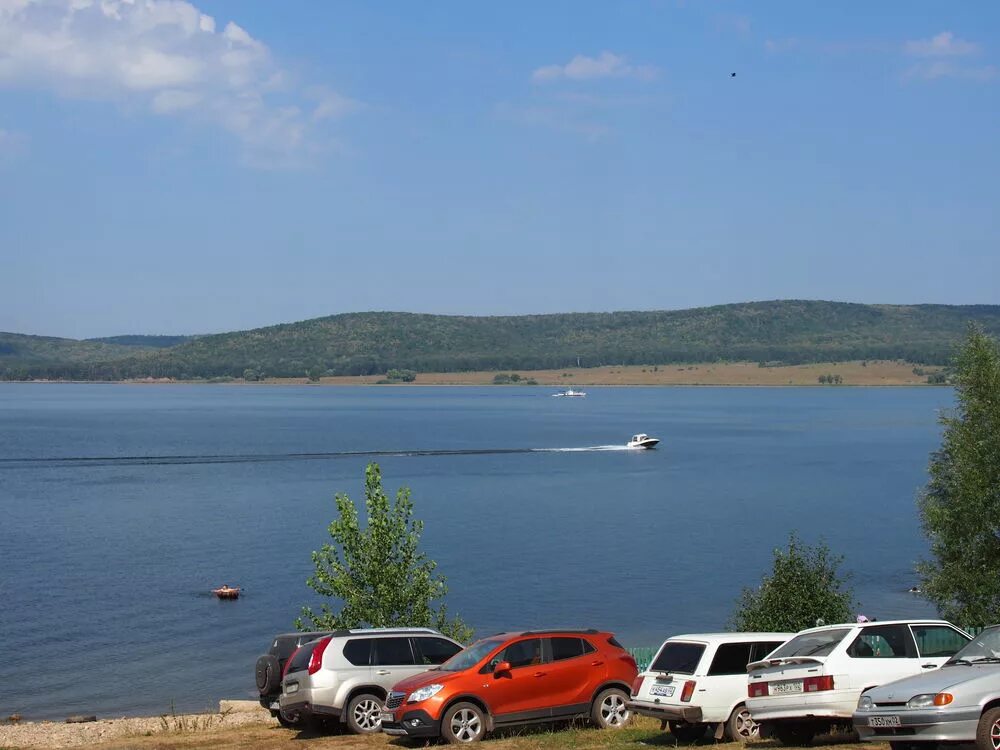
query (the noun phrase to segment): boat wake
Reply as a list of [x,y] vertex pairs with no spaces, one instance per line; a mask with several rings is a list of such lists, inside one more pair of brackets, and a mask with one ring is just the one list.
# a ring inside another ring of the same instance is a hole
[[144,455],[136,456],[86,456],[19,458],[0,458],[0,469],[93,467],[213,464],[280,462],[291,461],[325,460],[360,457],[408,457],[469,456],[540,453],[568,453],[614,451],[630,451],[626,445],[602,445],[585,447],[545,448],[494,448],[472,449],[401,450],[346,451],[332,452],[255,454]]

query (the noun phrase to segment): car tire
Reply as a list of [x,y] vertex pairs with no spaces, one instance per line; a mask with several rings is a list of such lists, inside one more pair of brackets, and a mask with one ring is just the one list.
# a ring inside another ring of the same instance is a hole
[[749,710],[745,704],[740,704],[735,707],[726,723],[725,736],[728,741],[737,742],[749,742],[759,739],[759,727],[750,714]]
[[773,731],[774,736],[785,746],[802,746],[809,745],[812,741],[816,734],[816,728],[810,724],[804,723],[779,722],[775,724]]
[[981,716],[978,724],[975,742],[977,750],[1000,750],[1000,708],[993,708],[984,712]]
[[631,713],[627,707],[628,693],[618,688],[609,688],[600,692],[593,702],[591,710],[591,719],[596,726],[602,729],[619,729],[625,727],[631,717]]
[[258,658],[255,668],[255,682],[259,692],[262,695],[273,695],[281,692],[280,688],[281,682],[281,671],[277,657],[270,655],[263,655]]
[[297,713],[286,714],[284,711],[279,709],[274,715],[282,727],[289,729],[299,729],[303,728],[305,724],[299,714]]
[[694,742],[703,738],[706,731],[706,725],[701,723],[694,724],[685,722],[671,721],[669,723],[670,732],[678,742]]
[[346,723],[349,730],[355,734],[373,734],[381,731],[381,713],[383,709],[383,703],[379,696],[369,693],[362,693],[352,697],[348,704],[346,715]]
[[441,725],[441,736],[452,744],[467,744],[482,740],[486,733],[486,715],[480,707],[472,703],[462,702],[451,706],[444,714]]

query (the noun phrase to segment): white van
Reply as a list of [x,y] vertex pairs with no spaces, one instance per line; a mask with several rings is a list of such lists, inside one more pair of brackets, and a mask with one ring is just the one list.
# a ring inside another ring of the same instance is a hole
[[712,729],[715,737],[736,741],[755,739],[758,734],[757,727],[745,705],[747,694],[747,664],[764,658],[795,634],[789,633],[773,633],[746,632],[679,635],[669,638],[662,645],[647,670],[639,674],[632,686],[629,708],[639,714],[659,719],[663,728],[668,728],[679,741],[691,741],[702,738],[708,729]]

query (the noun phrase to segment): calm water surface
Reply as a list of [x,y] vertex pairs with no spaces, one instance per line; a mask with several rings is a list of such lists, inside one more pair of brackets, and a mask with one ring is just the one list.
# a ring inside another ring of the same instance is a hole
[[[905,590],[914,583],[912,565],[925,551],[913,500],[940,435],[936,414],[953,403],[950,388],[589,388],[587,399],[552,399],[550,388],[350,388],[0,384],[0,684],[0,716],[17,711],[30,718],[59,717],[84,711],[108,716],[213,708],[220,698],[254,698],[253,664],[275,633],[290,630],[301,605],[317,603],[304,582],[311,572],[310,552],[326,542],[335,491],[362,499],[365,456],[202,464],[200,457],[166,464],[134,457],[248,455],[278,459],[288,454],[369,451],[473,451],[618,445],[639,430],[664,439],[657,451],[584,450],[379,457],[387,488],[411,487],[418,516],[426,522],[422,546],[449,579],[449,606],[481,633],[540,626],[591,626],[615,631],[629,645],[656,645],[671,633],[722,629],[743,586],[755,585],[792,529],[809,543],[822,538],[845,556],[862,612],[880,618],[933,612]],[[223,583],[242,585],[246,595],[236,602],[218,602],[207,591]],[[86,457],[115,459],[61,463],[38,459]]]

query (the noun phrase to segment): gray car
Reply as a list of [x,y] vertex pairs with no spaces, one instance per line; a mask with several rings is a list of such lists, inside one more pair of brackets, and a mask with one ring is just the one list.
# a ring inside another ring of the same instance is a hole
[[982,632],[938,669],[887,683],[867,691],[861,696],[853,718],[854,725],[863,740],[882,742],[888,741],[893,750],[908,750],[923,743],[956,742],[975,742],[978,750],[1000,750],[1000,625],[995,625]]

